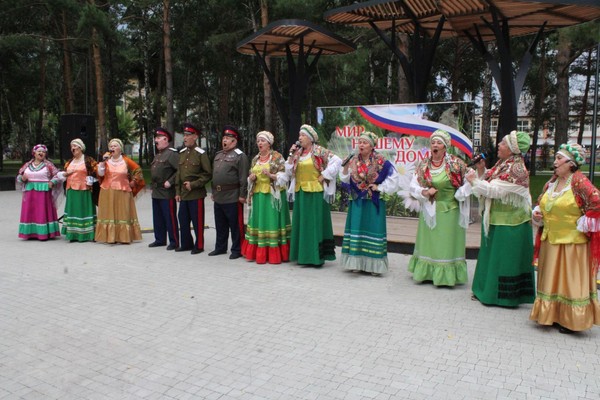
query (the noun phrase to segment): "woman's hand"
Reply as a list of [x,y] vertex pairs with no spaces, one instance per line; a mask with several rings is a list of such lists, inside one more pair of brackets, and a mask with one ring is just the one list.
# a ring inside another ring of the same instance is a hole
[[532,216],[533,220],[536,222],[540,222],[543,218],[543,214],[539,211],[538,210],[534,210]]
[[427,198],[429,199],[433,199],[435,196],[438,190],[433,187],[429,188],[422,191],[422,195]]
[[297,147],[295,143],[290,147],[289,155],[292,156],[298,149],[298,145]]
[[256,174],[253,173],[249,175],[249,180],[252,182],[256,181],[257,177],[256,178]]
[[465,179],[470,183],[472,184],[475,179],[476,179],[477,175],[476,171],[470,168],[465,176]]
[[477,170],[479,176],[483,175],[483,174],[485,171],[485,159],[481,159],[475,166]]
[[268,176],[272,181],[275,177],[275,175],[270,173],[269,169],[265,168],[264,168],[261,173],[264,175]]

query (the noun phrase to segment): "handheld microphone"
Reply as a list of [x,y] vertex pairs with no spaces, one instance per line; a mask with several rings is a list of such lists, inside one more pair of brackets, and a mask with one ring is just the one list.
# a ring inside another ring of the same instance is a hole
[[488,155],[486,152],[482,152],[484,153],[481,153],[472,158],[472,159],[468,164],[468,165],[466,166],[471,167],[483,160],[487,159]]
[[348,162],[357,154],[354,152],[352,152],[344,159],[341,165],[343,167],[345,167]]
[[300,146],[300,141],[296,141],[294,144],[295,148],[294,150],[290,150],[289,155],[290,156],[292,156],[295,151],[297,151]]

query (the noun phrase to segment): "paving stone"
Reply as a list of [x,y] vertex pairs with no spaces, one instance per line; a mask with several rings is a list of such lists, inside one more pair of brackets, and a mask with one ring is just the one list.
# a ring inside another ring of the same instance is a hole
[[[531,304],[512,309],[485,307],[470,300],[470,284],[449,289],[414,283],[406,271],[409,255],[389,254],[390,272],[381,278],[344,272],[338,262],[328,262],[319,270],[295,265],[259,266],[245,261],[169,252],[146,248],[153,236],[145,232],[142,242],[129,245],[106,245],[95,243],[69,243],[63,239],[41,242],[20,240],[16,238],[20,192],[0,192],[0,248],[1,254],[0,285],[0,398],[62,399],[244,399],[390,400],[395,399],[598,399],[600,395],[600,328],[567,337],[550,327],[540,327],[528,320]],[[142,226],[151,226],[150,198],[141,198],[136,204]],[[214,248],[212,205],[207,199],[206,248]],[[472,281],[475,260],[468,260],[469,277]],[[38,262],[23,256],[32,254],[44,255]]]

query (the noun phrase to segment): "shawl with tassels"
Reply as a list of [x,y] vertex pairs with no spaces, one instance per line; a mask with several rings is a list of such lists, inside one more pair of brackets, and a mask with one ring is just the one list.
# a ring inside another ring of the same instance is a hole
[[[445,171],[451,182],[452,186],[458,189],[464,184],[463,180],[467,170],[467,166],[461,159],[456,156],[447,153],[444,155]],[[432,178],[430,170],[432,169],[432,157],[429,157],[419,164],[416,168],[415,173],[417,177],[418,184],[422,187],[427,188],[433,187]]]
[[349,167],[350,173],[350,178],[349,183],[342,183],[342,187],[350,192],[354,199],[361,199],[370,197],[378,212],[379,208],[380,192],[368,190],[370,184],[374,184],[379,185],[393,173],[395,168],[383,155],[373,151],[367,160],[363,160],[360,154],[351,159]]
[[[425,198],[420,194],[423,189],[428,189],[434,187],[433,184],[431,170],[434,169],[431,156],[418,164],[410,183],[408,191],[401,191],[400,195],[403,199],[405,208],[417,212],[421,212],[426,225],[431,229],[436,228],[436,212],[437,204],[435,198],[429,199]],[[460,214],[459,225],[464,228],[468,228],[469,222],[471,189],[469,183],[465,181],[464,177],[468,169],[463,160],[456,156],[451,154],[445,153],[444,158],[444,170],[452,186],[456,189],[455,198],[459,203]]]
[[[278,175],[285,172],[285,160],[281,154],[274,150],[270,150],[270,155],[268,165],[269,173]],[[278,185],[278,180],[270,182],[271,203],[274,208],[279,211],[281,207],[281,193],[282,187]],[[248,179],[248,195],[252,197],[254,188],[255,182]],[[260,154],[258,154],[251,160],[250,171],[256,165],[259,160]]]
[[[582,217],[577,220],[577,230],[584,233],[588,236],[590,244],[591,260],[591,267],[593,271],[597,271],[600,261],[600,192],[589,180],[582,172],[576,171],[573,175],[571,181],[571,188],[576,202],[582,213]],[[541,237],[543,228],[539,227],[536,235],[535,246],[535,259],[538,258],[541,241]],[[550,185],[556,181],[557,177],[553,176],[545,185],[538,199],[538,204]]]
[[[325,200],[331,204],[335,199],[336,182],[335,181],[341,165],[341,159],[329,150],[317,144],[313,144],[310,154],[314,168],[322,174],[327,180],[322,183],[323,187],[323,195]],[[295,198],[296,172],[299,160],[303,151],[300,147],[296,152],[289,157],[286,163],[286,172],[291,176],[291,181],[288,190],[288,201],[293,202]],[[329,167],[331,176],[324,176],[326,171]]]
[[523,158],[519,155],[514,154],[505,160],[499,160],[494,167],[486,171],[482,180],[478,180],[473,183],[473,193],[484,198],[484,209],[483,218],[484,235],[487,236],[489,232],[490,210],[493,198],[503,203],[526,210],[530,213],[532,206],[531,196],[529,190],[529,174],[525,166]]

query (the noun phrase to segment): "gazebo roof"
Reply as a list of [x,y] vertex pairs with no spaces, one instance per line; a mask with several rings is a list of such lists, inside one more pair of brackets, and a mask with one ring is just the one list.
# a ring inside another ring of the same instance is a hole
[[413,34],[419,26],[427,37],[432,37],[442,16],[449,22],[442,29],[441,37],[463,36],[469,34],[476,38],[478,29],[483,40],[496,40],[495,36],[485,21],[491,22],[493,18],[491,9],[495,8],[499,18],[508,20],[511,36],[519,36],[537,33],[542,25],[546,22],[546,30],[575,25],[600,18],[600,0],[472,0],[372,0],[330,10],[324,14],[326,20],[330,22],[369,28],[371,22],[382,30],[391,30],[394,22],[396,32]]
[[300,52],[302,43],[302,51],[307,55],[321,53],[321,55],[333,55],[349,53],[355,50],[355,45],[351,42],[331,32],[324,28],[307,21],[294,19],[287,19],[273,22],[254,34],[239,42],[236,49],[241,53],[249,55],[255,55],[254,46],[265,56],[274,57],[286,56],[286,46],[288,46],[292,54],[297,54]]

